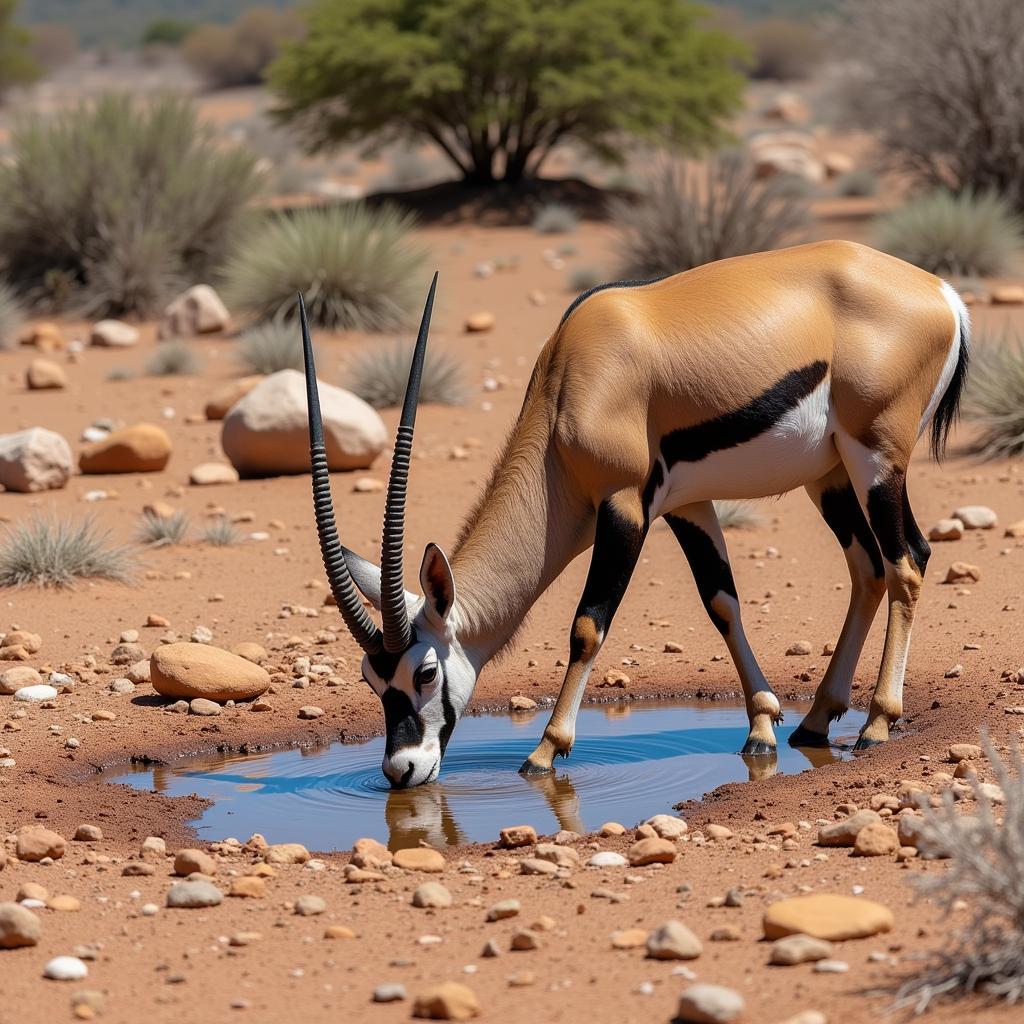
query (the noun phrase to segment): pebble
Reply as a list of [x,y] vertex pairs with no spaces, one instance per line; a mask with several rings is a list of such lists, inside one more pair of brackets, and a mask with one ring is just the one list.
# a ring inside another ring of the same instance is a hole
[[640,840],[632,845],[627,852],[629,864],[633,867],[649,865],[655,863],[670,863],[674,861],[677,855],[676,845],[668,840],[656,837],[652,837]]
[[806,656],[812,654],[812,646],[808,640],[799,640],[790,645],[785,652],[787,656]]
[[215,885],[210,882],[198,880],[181,882],[172,886],[166,895],[166,904],[168,908],[193,909],[216,906],[222,902],[223,894]]
[[826,959],[831,956],[834,948],[831,942],[804,934],[796,933],[776,940],[771,947],[769,962],[774,965],[789,966]]
[[255,876],[243,876],[232,879],[228,895],[241,898],[262,898],[266,893],[266,886],[263,878]]
[[961,521],[966,529],[993,529],[997,522],[997,514],[990,508],[979,505],[959,507],[952,513],[952,517]]
[[611,942],[612,948],[623,950],[637,948],[643,946],[647,942],[648,934],[646,930],[638,928],[633,928],[629,929],[622,929],[611,934]]
[[308,851],[302,844],[294,843],[285,843],[270,845],[264,852],[263,859],[268,864],[303,864],[310,860],[310,855]]
[[763,914],[763,930],[766,938],[775,939],[794,934],[805,934],[817,938],[835,941],[866,937],[889,931],[894,927],[894,916],[886,906],[873,901],[851,896],[826,893],[818,893],[779,900],[768,907]]
[[537,840],[537,833],[531,825],[519,825],[502,828],[499,835],[500,846],[507,848],[516,848],[535,844]]
[[847,973],[849,970],[849,964],[844,961],[833,959],[822,959],[814,964],[813,972],[820,973]]
[[524,858],[520,863],[520,873],[524,875],[553,875],[558,873],[558,865],[551,861],[538,858]]
[[80,824],[76,830],[73,839],[80,842],[93,842],[103,840],[103,834],[100,827],[92,824]]
[[855,839],[853,851],[854,855],[864,857],[887,856],[895,853],[901,844],[893,830],[880,821],[869,824],[859,831]]
[[401,1001],[406,999],[406,991],[405,986],[399,983],[388,983],[377,986],[374,990],[372,998],[375,1003],[387,1003]]
[[81,980],[88,976],[88,967],[83,961],[76,957],[70,956],[58,956],[48,961],[44,968],[43,974],[45,978],[62,981],[75,980]]
[[645,824],[653,828],[656,834],[663,839],[676,840],[688,832],[688,825],[683,819],[667,814],[658,814],[648,819]]
[[351,863],[359,868],[364,868],[373,870],[392,865],[393,856],[390,850],[377,840],[370,838],[360,838],[354,843],[351,855]]
[[39,918],[30,910],[14,902],[0,902],[0,949],[10,949],[35,945],[41,940],[42,930]]
[[570,846],[553,843],[538,843],[535,850],[536,858],[543,860],[550,861],[560,868],[573,869],[579,866],[580,860],[578,852]]
[[699,983],[689,986],[680,996],[677,1012],[678,1020],[692,1024],[726,1024],[739,1018],[744,1012],[745,1004],[741,995],[732,989],[708,983]]
[[36,669],[28,666],[16,666],[0,673],[0,695],[13,695],[20,689],[30,686],[42,684],[42,677]]
[[970,761],[983,759],[985,755],[983,749],[978,745],[966,743],[958,743],[950,746],[948,752],[948,762],[956,764],[965,760]]
[[412,895],[412,906],[419,908],[441,909],[451,907],[454,901],[451,893],[443,884],[436,882],[426,882],[419,886]]
[[509,700],[509,711],[518,712],[533,710],[537,708],[537,702],[530,698],[522,695],[513,695]]
[[478,1017],[481,1011],[479,1002],[474,992],[465,985],[454,982],[446,982],[423,991],[414,999],[412,1017],[422,1019],[464,1021]]
[[510,945],[510,949],[514,951],[530,951],[540,948],[540,943],[539,936],[533,931],[525,928],[516,930],[511,937]]
[[393,865],[406,870],[413,870],[428,873],[442,873],[447,865],[444,858],[438,851],[425,847],[401,849],[393,854]]
[[879,814],[875,811],[866,808],[853,813],[849,817],[823,827],[819,831],[817,841],[819,846],[834,847],[850,847],[854,845],[858,833],[867,826],[881,821]]
[[55,687],[45,684],[40,684],[21,687],[14,693],[14,700],[22,702],[39,703],[55,699],[58,695],[58,691]]
[[980,581],[981,577],[981,572],[980,568],[972,564],[960,561],[957,561],[952,563],[947,572],[944,582],[950,584],[968,580],[976,582]]
[[617,836],[625,834],[626,830],[624,826],[617,822],[607,822],[602,825],[598,831],[598,835],[602,837],[608,837]]
[[629,863],[623,855],[614,851],[599,851],[591,856],[587,862],[589,866],[601,868],[616,867],[625,867]]
[[304,894],[296,899],[294,907],[294,912],[300,916],[315,916],[324,913],[328,907],[325,900],[319,896],[308,894]]
[[959,518],[948,518],[937,521],[930,529],[928,535],[928,540],[934,542],[956,541],[962,538],[964,531],[964,524]]
[[65,894],[58,894],[50,899],[47,904],[48,909],[58,912],[78,912],[81,908],[81,903],[76,897]]
[[331,940],[341,940],[354,939],[356,936],[354,931],[345,925],[335,925],[329,925],[324,932],[324,938]]
[[518,899],[505,899],[494,904],[487,910],[486,919],[489,923],[517,916],[521,910],[521,905]]
[[647,956],[653,959],[664,960],[690,960],[698,958],[703,951],[702,943],[690,929],[677,920],[669,920],[650,933],[646,940]]
[[308,705],[300,708],[298,714],[298,718],[306,720],[312,720],[320,718],[325,715],[325,710],[317,706]]
[[219,716],[222,710],[220,705],[214,701],[204,698],[194,698],[189,704],[189,713],[193,715],[204,717],[212,717]]

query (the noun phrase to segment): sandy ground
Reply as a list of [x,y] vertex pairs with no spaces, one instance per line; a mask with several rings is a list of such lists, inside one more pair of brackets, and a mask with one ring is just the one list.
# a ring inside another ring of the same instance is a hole
[[[26,392],[23,381],[32,351],[0,352],[0,431],[45,424],[73,442],[97,417],[160,422],[171,432],[175,451],[166,471],[144,475],[73,478],[66,490],[34,496],[0,493],[0,519],[15,522],[34,511],[94,516],[122,542],[133,538],[143,504],[158,498],[188,512],[196,525],[213,513],[250,514],[240,528],[270,537],[219,550],[196,543],[144,551],[134,586],[87,583],[65,593],[23,589],[0,594],[0,629],[25,628],[43,637],[35,668],[77,670],[76,691],[14,719],[11,698],[0,698],[0,742],[17,764],[0,772],[0,837],[38,821],[70,838],[83,821],[102,826],[103,841],[77,844],[54,866],[9,862],[0,872],[0,899],[11,899],[28,880],[81,900],[79,912],[44,911],[41,944],[0,954],[0,1024],[70,1020],[73,991],[84,988],[105,992],[103,1019],[208,1022],[237,1013],[245,1020],[408,1020],[412,1001],[371,1006],[372,989],[382,982],[404,982],[411,997],[434,982],[458,979],[474,988],[489,1022],[669,1021],[686,980],[637,950],[612,951],[611,932],[681,918],[706,942],[702,958],[687,965],[703,980],[729,985],[745,995],[748,1020],[780,1021],[809,1008],[847,1022],[877,1020],[888,1003],[884,990],[911,969],[913,956],[943,943],[954,923],[911,901],[910,878],[943,867],[817,849],[815,825],[898,785],[943,771],[950,742],[975,742],[980,725],[1004,743],[1019,727],[1003,708],[1024,704],[1024,689],[1000,678],[1023,665],[1024,542],[1002,538],[1002,526],[1024,518],[1024,475],[1016,464],[977,465],[954,456],[941,468],[920,455],[911,468],[910,495],[923,528],[965,502],[995,508],[1000,527],[936,546],[917,621],[907,680],[905,722],[894,741],[855,760],[800,775],[726,787],[681,810],[694,832],[711,821],[734,829],[735,839],[706,845],[684,840],[672,865],[628,871],[581,869],[562,879],[519,876],[516,853],[478,846],[450,852],[444,880],[456,904],[442,911],[412,909],[408,897],[423,877],[399,871],[367,886],[344,883],[344,854],[324,854],[324,869],[282,866],[263,899],[229,899],[211,910],[163,910],[171,862],[149,877],[122,877],[121,869],[147,835],[164,836],[171,850],[191,843],[187,824],[200,807],[96,781],[96,770],[139,758],[170,760],[201,751],[319,743],[381,731],[380,704],[359,678],[359,655],[324,596],[307,478],[283,478],[207,488],[188,486],[189,469],[220,455],[218,423],[190,422],[216,387],[240,373],[231,339],[193,341],[205,364],[199,377],[106,382],[115,365],[140,369],[157,344],[149,324],[139,345],[126,353],[88,349],[66,368],[70,386],[62,392]],[[424,407],[419,414],[408,536],[410,566],[429,540],[450,546],[518,409],[534,358],[570,300],[565,274],[577,262],[615,271],[608,227],[586,223],[571,237],[541,237],[526,229],[424,228],[419,233],[442,277],[432,345],[460,357],[472,387],[462,408]],[[806,638],[816,653],[838,636],[850,590],[841,551],[804,494],[763,503],[764,525],[728,536],[750,642],[784,702],[811,695],[828,659],[784,655],[791,642]],[[734,694],[738,687],[723,641],[706,619],[684,560],[668,530],[657,526],[594,672],[588,695],[607,699],[597,685],[609,669],[624,667],[631,680],[619,697]],[[181,638],[205,625],[219,646],[259,641],[284,675],[299,655],[330,652],[344,686],[277,687],[269,714],[234,707],[215,719],[167,715],[145,685],[128,697],[109,694],[110,654],[123,630],[138,629],[147,654],[168,630],[144,625],[150,613],[164,616]],[[856,888],[896,912],[892,933],[841,945],[835,955],[851,965],[847,974],[813,974],[809,966],[769,969],[759,921],[767,902],[808,889],[850,894]],[[538,603],[514,650],[479,681],[474,707],[503,707],[512,693],[551,698],[559,688],[570,620],[587,568],[580,558]],[[337,475],[333,486],[344,540],[376,558],[383,495],[352,492],[354,476]],[[875,200],[819,202],[812,237],[866,238]],[[81,945],[94,946],[89,979],[75,985],[42,980],[42,964]],[[369,338],[322,337],[321,379],[343,382],[345,364]],[[879,658],[884,618],[878,618],[858,671],[853,701],[865,707]],[[534,952],[507,952],[510,933],[545,914],[555,921]],[[975,563],[983,577],[969,588],[942,585],[953,560]],[[487,925],[485,907],[513,895],[523,902],[519,918]],[[291,902],[303,892],[324,896],[328,911],[315,919],[292,914]],[[497,327],[482,336],[463,333],[464,318],[480,309],[495,313]],[[472,272],[481,260],[513,258],[516,267],[483,280]],[[249,869],[253,857],[239,854],[221,858],[217,881]],[[769,830],[785,821],[809,823],[785,850]],[[633,835],[616,839],[580,838],[575,847],[626,850]],[[556,271],[542,256],[566,241],[578,250]],[[1020,314],[984,308],[975,313],[980,330]],[[734,887],[746,893],[737,909],[706,905]],[[1010,1012],[974,1004],[971,1019],[1010,1019]],[[350,926],[355,940],[325,940],[326,924]],[[244,930],[262,934],[248,946],[230,946],[226,938]],[[505,951],[499,959],[481,959],[482,946],[493,936]],[[299,706],[323,706],[323,719],[300,721]],[[737,928],[735,941],[709,941],[726,924]],[[960,1006],[936,1013],[938,1020],[964,1020]],[[67,338],[83,337],[85,324],[65,323]],[[281,613],[290,604],[316,610],[313,616]],[[667,639],[683,644],[683,654],[662,654]],[[366,476],[386,478],[383,458]],[[93,721],[97,710],[114,711],[113,721]],[[161,908],[153,917],[139,915],[148,901]],[[617,903],[594,894],[601,889],[625,897]],[[453,445],[468,449],[467,460],[452,459]]]

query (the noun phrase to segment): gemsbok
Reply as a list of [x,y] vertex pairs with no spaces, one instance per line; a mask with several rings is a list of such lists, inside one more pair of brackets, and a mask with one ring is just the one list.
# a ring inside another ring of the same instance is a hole
[[[652,282],[626,282],[596,287],[573,301],[539,355],[518,417],[483,494],[465,522],[450,561],[436,544],[427,545],[420,571],[422,598],[404,589],[404,521],[415,415],[437,275],[430,287],[414,353],[391,466],[379,568],[341,545],[335,525],[310,336],[301,301],[316,520],[327,577],[347,627],[364,652],[362,672],[383,703],[386,737],[383,772],[398,789],[432,781],[482,668],[512,640],[534,603],[576,555],[594,546],[587,580],[572,624],[566,675],[541,741],[520,769],[524,774],[551,772],[555,755],[568,756],[587,679],[629,582],[651,523],[664,515],[690,566],[706,611],[725,639],[742,684],[750,727],[743,754],[771,754],[782,710],[744,635],[734,581],[713,499],[773,497],[803,485],[844,550],[853,586],[846,621],[811,708],[789,742],[800,747],[827,744],[829,725],[848,709],[854,670],[883,593],[888,595],[888,620],[879,673],[857,748],[883,742],[902,713],[902,692],[913,619],[930,550],[907,501],[906,474],[914,445],[930,422],[932,453],[940,458],[956,415],[968,365],[969,317],[954,288],[928,272],[855,243],[831,241],[724,260]],[[382,613],[377,627],[358,592]]]

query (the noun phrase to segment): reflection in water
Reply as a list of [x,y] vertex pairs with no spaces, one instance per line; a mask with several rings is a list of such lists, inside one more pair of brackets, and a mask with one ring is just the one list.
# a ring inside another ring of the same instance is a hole
[[[763,780],[777,773],[795,773],[849,756],[849,745],[793,750],[787,743],[792,727],[778,729],[778,754],[742,758],[736,755],[746,737],[747,721],[742,706],[644,703],[583,708],[579,716],[577,737],[570,760],[559,763],[555,774],[523,779],[516,770],[539,738],[546,715],[465,717],[451,746],[439,782],[409,790],[390,791],[379,769],[384,739],[245,756],[224,755],[173,765],[138,766],[111,779],[174,796],[196,793],[213,801],[195,827],[210,840],[261,832],[272,842],[297,841],[317,850],[346,849],[361,835],[382,837],[386,827],[391,849],[417,845],[421,840],[437,846],[496,839],[501,826],[528,822],[543,834],[563,829],[586,833],[613,819],[629,826],[682,800],[697,799],[723,783]],[[851,713],[845,725],[854,734],[865,716]]]

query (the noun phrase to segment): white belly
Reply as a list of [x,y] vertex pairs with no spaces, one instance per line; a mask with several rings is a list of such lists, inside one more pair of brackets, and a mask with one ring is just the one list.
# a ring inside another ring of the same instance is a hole
[[649,513],[652,518],[691,503],[704,500],[757,498],[781,494],[821,478],[840,461],[833,439],[834,423],[830,400],[830,382],[827,377],[816,389],[766,431],[750,441],[733,447],[715,451],[698,462],[677,462],[667,473],[665,482],[655,492]]

